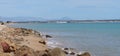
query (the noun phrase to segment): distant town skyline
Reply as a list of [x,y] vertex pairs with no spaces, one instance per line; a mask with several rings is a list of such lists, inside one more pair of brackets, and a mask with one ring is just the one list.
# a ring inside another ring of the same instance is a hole
[[[120,3],[119,4],[120,0],[1,0],[0,3],[0,16],[5,17],[39,17],[48,19],[52,20],[53,19],[58,19],[64,17],[69,17],[66,19],[70,19],[85,20],[89,20],[94,19],[92,20],[103,19],[120,19],[120,5],[119,7]],[[28,20],[27,18],[26,20]]]

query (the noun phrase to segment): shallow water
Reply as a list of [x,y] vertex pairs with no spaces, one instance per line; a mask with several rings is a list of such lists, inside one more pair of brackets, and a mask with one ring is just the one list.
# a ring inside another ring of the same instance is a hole
[[48,23],[22,23],[20,24],[13,24],[10,26],[19,27],[28,28],[32,29],[37,30],[44,34],[48,34],[53,36],[53,39],[49,40],[50,41],[49,43],[50,45],[54,45],[62,47],[68,47],[77,49],[81,51],[89,51],[92,55],[93,56],[120,56],[120,43],[119,45],[120,41],[120,23],[70,23],[64,24]]

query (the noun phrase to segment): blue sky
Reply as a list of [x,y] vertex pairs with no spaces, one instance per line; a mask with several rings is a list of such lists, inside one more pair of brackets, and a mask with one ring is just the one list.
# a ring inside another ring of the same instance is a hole
[[55,18],[68,17],[74,19],[116,19],[120,18],[120,0],[0,0],[0,16],[6,16],[15,17],[19,16],[30,17],[28,16],[33,17],[41,17],[51,19]]

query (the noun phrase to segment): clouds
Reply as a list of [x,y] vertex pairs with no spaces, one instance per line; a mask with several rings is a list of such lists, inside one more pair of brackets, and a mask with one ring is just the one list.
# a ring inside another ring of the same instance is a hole
[[[108,18],[106,16],[110,16],[109,17],[110,19],[112,14],[112,17],[116,17],[118,18],[120,13],[119,10],[120,9],[119,4],[120,6],[119,2],[120,2],[119,0],[11,0],[13,1],[9,0],[1,0],[0,3],[0,16],[31,16],[40,17],[38,16],[49,18],[57,18],[67,16],[73,18],[98,18],[96,17],[100,18],[98,17]],[[102,14],[106,14],[106,15],[105,17],[105,15]]]

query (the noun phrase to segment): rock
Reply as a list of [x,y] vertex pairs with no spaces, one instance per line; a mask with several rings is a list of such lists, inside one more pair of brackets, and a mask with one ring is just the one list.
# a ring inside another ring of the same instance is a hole
[[41,56],[48,56],[48,54],[44,54]]
[[2,22],[1,25],[2,25],[6,24]]
[[75,55],[75,53],[73,52],[71,52],[70,55]]
[[0,53],[0,56],[15,56],[10,53]]
[[48,53],[49,51],[50,50],[46,50],[44,51]]
[[89,52],[85,52],[81,54],[77,54],[77,56],[91,56]]
[[52,38],[53,37],[49,35],[45,35],[47,39],[48,38]]
[[70,48],[64,48],[64,50],[68,50]]
[[46,45],[46,42],[44,41],[39,41],[39,43]]
[[4,42],[1,42],[2,47],[4,52],[10,52],[11,50],[10,49],[10,45],[9,47],[8,43]]
[[53,49],[49,52],[49,55],[52,56],[66,56],[66,55],[63,50],[62,50],[59,48],[55,48]]
[[24,39],[19,37],[15,38],[14,39],[14,40],[19,41],[24,41]]
[[14,41],[9,38],[5,38],[5,39],[2,37],[0,37],[0,52],[6,52],[4,53],[14,52],[15,51],[17,46],[17,45],[13,42]]
[[64,51],[65,54],[70,54],[66,51]]
[[40,32],[36,31],[33,31],[31,32],[40,37],[41,37],[41,36]]
[[43,51],[36,51],[36,56],[49,56],[47,52]]
[[15,51],[15,56],[36,56],[36,54],[33,49],[30,48],[26,46],[23,46],[21,47]]
[[12,21],[8,21],[5,23],[12,23]]

